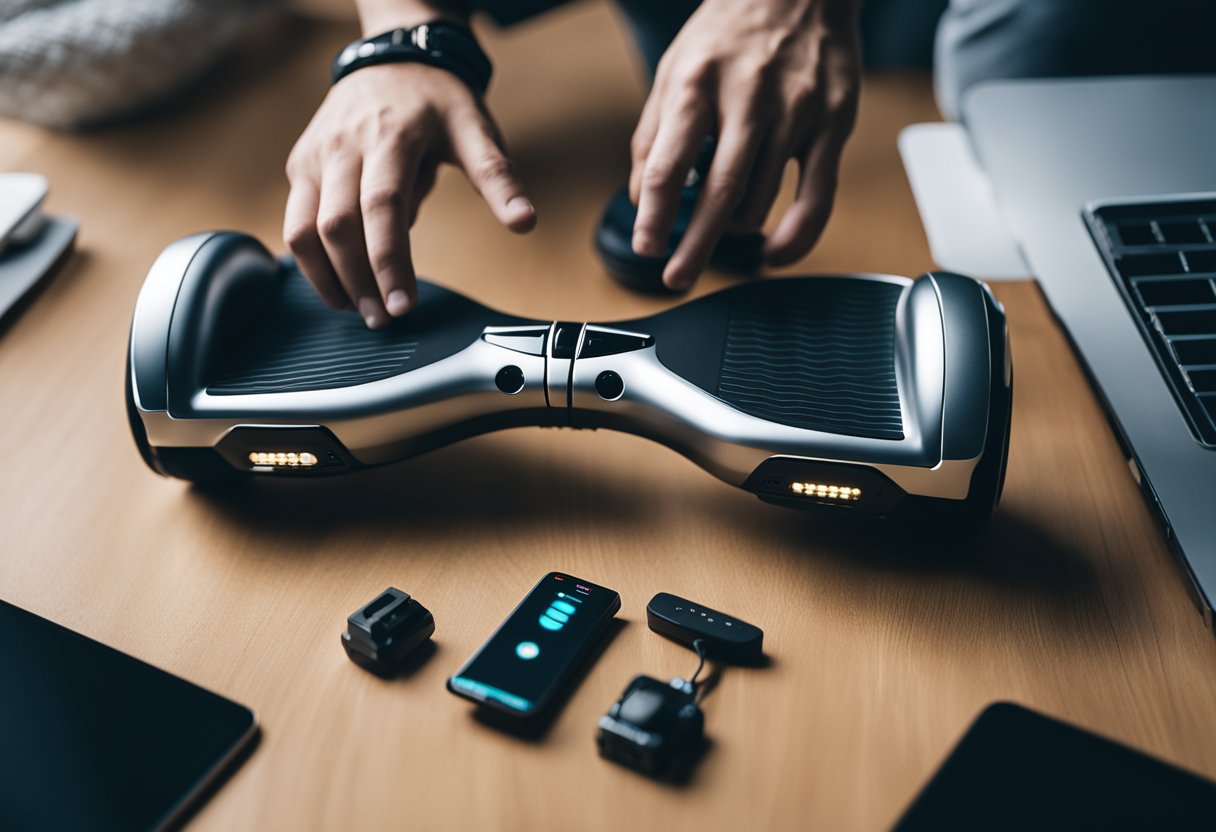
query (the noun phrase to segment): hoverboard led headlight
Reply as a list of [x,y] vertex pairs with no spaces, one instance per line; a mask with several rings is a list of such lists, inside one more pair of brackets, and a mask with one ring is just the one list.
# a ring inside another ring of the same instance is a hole
[[417,308],[385,330],[368,331],[357,316],[329,310],[290,261],[280,261],[247,235],[225,232],[196,235],[171,244],[154,263],[139,296],[131,331],[127,391],[132,430],[145,461],[161,474],[202,482],[237,475],[306,477],[340,473],[399,460],[484,432],[521,425],[607,428],[633,433],[667,445],[726,482],[779,505],[887,516],[934,517],[975,529],[987,521],[1001,493],[1009,436],[1011,369],[1004,312],[983,284],[959,275],[932,272],[916,280],[878,275],[768,279],[711,294],[647,318],[605,324],[533,320],[496,312],[441,286],[420,281]]

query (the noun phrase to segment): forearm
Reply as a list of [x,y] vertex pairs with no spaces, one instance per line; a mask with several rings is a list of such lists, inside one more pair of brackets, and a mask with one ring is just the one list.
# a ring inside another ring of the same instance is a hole
[[438,19],[451,21],[464,25],[468,24],[471,3],[466,0],[355,0],[364,35],[371,36],[397,28],[407,28]]

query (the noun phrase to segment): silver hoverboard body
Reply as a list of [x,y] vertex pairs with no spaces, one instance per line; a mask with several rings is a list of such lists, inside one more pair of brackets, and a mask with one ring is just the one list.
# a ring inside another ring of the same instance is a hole
[[782,506],[945,521],[971,530],[985,524],[1000,497],[1008,445],[1012,376],[1004,313],[983,284],[954,274],[929,274],[917,280],[875,275],[774,279],[749,283],[692,301],[651,317],[602,325],[532,320],[492,311],[448,289],[420,281],[417,308],[385,330],[370,331],[357,316],[328,309],[291,262],[277,260],[251,236],[210,232],[174,242],[154,263],[139,297],[131,330],[127,398],[133,434],[146,462],[159,473],[201,482],[237,476],[304,477],[341,473],[400,460],[476,434],[520,425],[616,429],[660,441],[726,482]]

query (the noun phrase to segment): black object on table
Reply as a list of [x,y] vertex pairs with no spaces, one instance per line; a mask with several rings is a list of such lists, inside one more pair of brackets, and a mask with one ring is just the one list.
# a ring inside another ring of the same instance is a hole
[[429,639],[435,630],[434,618],[428,610],[406,593],[394,587],[389,587],[372,601],[349,616],[346,632],[342,634],[342,645],[353,662],[381,676],[390,677],[395,674],[409,654]]
[[1014,704],[1002,702],[987,706],[896,825],[897,832],[966,829],[1003,830],[1052,829],[1211,829],[1216,822],[1216,784],[1121,744]]

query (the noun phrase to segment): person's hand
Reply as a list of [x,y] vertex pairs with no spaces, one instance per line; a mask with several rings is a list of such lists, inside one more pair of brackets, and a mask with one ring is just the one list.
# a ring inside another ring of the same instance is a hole
[[855,121],[859,87],[859,51],[857,31],[858,0],[704,0],[665,52],[633,138],[630,196],[638,208],[632,241],[634,251],[643,256],[664,257],[684,182],[707,136],[717,137],[717,148],[686,233],[664,270],[663,281],[670,289],[688,289],[706,265],[724,230],[757,231],[763,224],[776,197],[786,163],[793,158],[801,168],[796,198],[764,245],[765,258],[775,266],[793,262],[807,253],[821,234],[832,207],[841,152]]
[[504,152],[499,130],[477,96],[456,76],[444,70],[416,63],[374,65],[355,71],[333,87],[290,154],[286,168],[291,187],[284,218],[284,239],[304,272],[325,302],[338,309],[356,309],[369,327],[378,328],[407,313],[416,300],[416,284],[408,237],[420,204],[434,184],[438,164],[445,162],[460,166],[500,222],[512,231],[525,232],[535,226],[535,211]]

